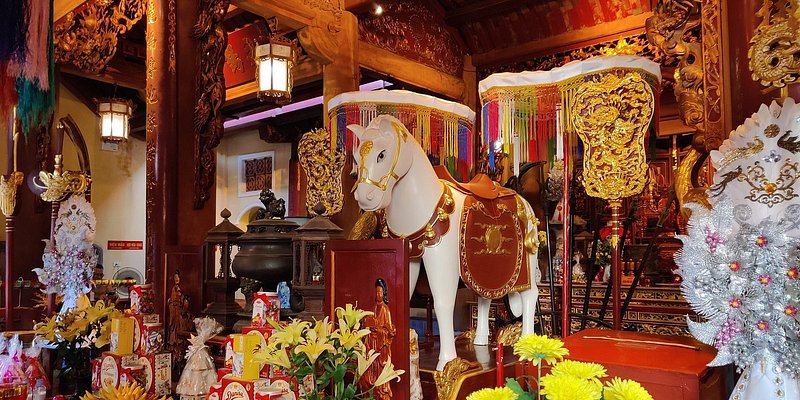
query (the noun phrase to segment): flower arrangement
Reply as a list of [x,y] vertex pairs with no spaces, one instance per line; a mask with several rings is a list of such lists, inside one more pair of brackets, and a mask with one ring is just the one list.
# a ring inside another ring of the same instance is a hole
[[122,317],[122,313],[112,305],[107,305],[102,301],[97,301],[94,305],[90,305],[87,297],[83,296],[77,307],[55,315],[35,325],[34,330],[36,335],[42,338],[55,347],[57,358],[62,361],[61,382],[71,381],[77,385],[78,394],[82,393],[80,385],[89,382],[91,377],[90,359],[98,355],[100,348],[110,343],[110,321],[114,318]]
[[611,260],[612,248],[610,240],[611,226],[606,226],[601,228],[599,234],[599,241],[597,245],[596,256],[596,264],[603,267],[607,267],[611,265]]
[[373,313],[358,309],[349,304],[344,308],[339,307],[335,310],[338,326],[334,329],[334,324],[326,318],[313,324],[306,321],[294,320],[283,326],[273,321],[269,321],[275,330],[269,340],[266,348],[257,350],[255,360],[284,370],[304,385],[305,393],[301,392],[300,397],[305,400],[338,399],[374,399],[373,390],[378,387],[400,377],[405,371],[395,369],[391,361],[386,363],[372,387],[364,390],[359,385],[362,376],[380,355],[373,350],[367,350],[363,339],[370,334],[370,329],[362,329],[362,319]]
[[[525,389],[516,379],[508,378],[504,387],[482,389],[469,395],[466,400],[636,400],[653,400],[652,396],[636,381],[614,378],[604,383],[600,380],[607,377],[606,370],[603,366],[595,363],[584,362],[562,359],[570,353],[561,340],[539,335],[523,335],[514,346],[514,353],[518,356],[520,361],[527,361],[537,367],[536,387],[530,384],[534,377],[524,377]],[[551,366],[550,373],[541,377],[541,370],[544,365]]]

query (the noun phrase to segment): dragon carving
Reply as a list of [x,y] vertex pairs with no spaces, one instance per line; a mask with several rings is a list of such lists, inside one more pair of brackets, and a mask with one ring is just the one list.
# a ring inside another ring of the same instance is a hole
[[224,132],[223,119],[220,111],[225,101],[225,81],[223,73],[223,67],[227,45],[227,33],[222,24],[231,0],[200,0],[198,19],[191,33],[192,38],[197,41],[197,57],[199,68],[197,79],[198,98],[195,106],[194,129],[195,133],[194,154],[195,161],[194,188],[194,208],[201,209],[210,197],[210,190],[213,185],[216,171],[216,156],[214,150],[219,144]]

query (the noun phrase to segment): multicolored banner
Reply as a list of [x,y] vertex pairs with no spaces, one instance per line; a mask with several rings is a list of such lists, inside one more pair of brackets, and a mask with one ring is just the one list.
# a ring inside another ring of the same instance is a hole
[[[582,83],[599,79],[606,74],[617,74],[634,71],[640,74],[655,89],[660,87],[660,65],[644,57],[617,55],[572,62],[548,71],[528,71],[520,73],[499,73],[491,75],[479,83],[482,110],[482,127],[484,143],[493,146],[499,144],[503,146],[504,153],[509,154],[516,165],[521,163],[548,160],[551,164],[558,156],[561,141],[556,138],[561,134],[574,134],[571,124],[571,108],[577,90]],[[489,166],[494,168],[494,151],[489,151]],[[578,147],[579,140],[569,140],[573,146]]]
[[358,139],[345,127],[350,124],[368,125],[372,119],[382,114],[392,115],[401,121],[425,150],[433,165],[445,165],[453,176],[461,180],[467,180],[473,175],[475,159],[474,128],[475,113],[466,106],[426,95],[400,90],[393,91],[382,90],[378,91],[343,93],[331,99],[328,104],[331,132],[331,139],[338,149],[346,151],[348,159],[352,156],[352,152],[358,145]]

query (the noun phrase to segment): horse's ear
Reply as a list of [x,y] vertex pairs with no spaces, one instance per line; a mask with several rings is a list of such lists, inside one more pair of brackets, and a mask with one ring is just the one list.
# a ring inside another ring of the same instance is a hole
[[359,125],[355,124],[351,124],[346,126],[361,142],[365,129],[365,128]]
[[388,116],[382,119],[380,123],[380,130],[382,134],[394,136],[395,133],[399,134],[399,137],[405,142],[408,138],[408,132],[404,125],[400,121],[393,117]]

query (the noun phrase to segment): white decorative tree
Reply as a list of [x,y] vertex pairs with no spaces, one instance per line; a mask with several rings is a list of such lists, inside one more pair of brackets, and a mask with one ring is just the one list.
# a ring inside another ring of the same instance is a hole
[[74,195],[60,205],[54,233],[54,240],[44,240],[45,244],[43,259],[43,268],[34,269],[39,281],[45,286],[44,291],[49,294],[62,294],[64,299],[61,311],[63,313],[78,306],[78,300],[91,290],[93,272],[97,262],[97,256],[93,247],[93,241],[95,236],[96,220],[94,211],[86,199],[82,196]]
[[710,192],[710,211],[694,204],[687,236],[680,237],[685,247],[675,256],[683,278],[682,289],[687,300],[705,322],[688,322],[691,333],[699,340],[716,347],[719,353],[709,366],[733,364],[743,373],[730,399],[749,400],[770,398],[800,400],[800,354],[798,309],[800,305],[800,277],[797,272],[800,261],[800,197],[800,107],[789,97],[781,106],[774,101],[770,107],[762,105],[758,112],[744,122],[711,156],[716,172]]

